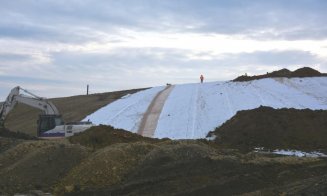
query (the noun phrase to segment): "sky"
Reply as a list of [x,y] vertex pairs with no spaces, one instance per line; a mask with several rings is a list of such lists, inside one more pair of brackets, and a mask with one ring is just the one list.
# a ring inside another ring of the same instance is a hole
[[327,73],[327,0],[321,0],[163,0],[19,0],[0,0],[0,101],[4,100],[12,88],[18,85],[42,97],[59,97],[86,94],[86,85],[90,84],[90,93],[95,93],[163,85],[167,83],[178,84],[199,82],[199,77],[202,73],[207,81],[215,81],[230,80],[245,73],[252,75],[260,74],[284,68],[294,70],[301,67],[308,66]]

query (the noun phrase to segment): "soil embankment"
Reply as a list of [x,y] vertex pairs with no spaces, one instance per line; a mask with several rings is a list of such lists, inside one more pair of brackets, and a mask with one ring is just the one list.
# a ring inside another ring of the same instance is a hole
[[318,71],[308,67],[304,67],[293,71],[293,72],[287,69],[283,69],[269,73],[265,74],[266,75],[248,76],[246,75],[240,76],[233,80],[235,82],[241,82],[254,80],[268,78],[285,77],[289,78],[300,77],[327,77],[327,74],[325,73],[321,73]]
[[305,109],[301,110],[291,109],[275,109],[268,107],[262,107],[251,110],[239,111],[236,115],[222,125],[213,132],[208,134],[216,136],[215,142],[221,145],[226,145],[234,148],[236,147],[245,150],[251,150],[256,147],[263,147],[269,149],[293,149],[307,151],[322,151],[327,152],[327,111],[323,110],[313,110]]
[[120,143],[146,142],[151,143],[155,143],[161,141],[165,141],[163,140],[155,139],[151,138],[143,137],[141,135],[133,133],[120,129],[116,129],[110,126],[101,125],[99,126],[94,126],[82,133],[77,134],[72,137],[69,137],[69,141],[74,144],[79,144],[83,146],[90,147],[94,149],[98,149],[115,144]]

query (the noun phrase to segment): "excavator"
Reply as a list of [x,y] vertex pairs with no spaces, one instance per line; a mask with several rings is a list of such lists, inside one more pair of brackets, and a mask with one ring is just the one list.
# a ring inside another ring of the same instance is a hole
[[[39,116],[37,123],[37,136],[40,138],[49,138],[68,137],[80,132],[84,131],[92,126],[93,126],[92,122],[83,122],[65,123],[62,118],[58,110],[54,104],[50,101],[45,98],[36,95],[18,86],[11,90],[5,101],[0,107],[0,127],[4,127],[5,120],[8,114],[13,110],[17,103],[21,103],[44,111]],[[25,92],[27,95],[20,93],[21,91]]]

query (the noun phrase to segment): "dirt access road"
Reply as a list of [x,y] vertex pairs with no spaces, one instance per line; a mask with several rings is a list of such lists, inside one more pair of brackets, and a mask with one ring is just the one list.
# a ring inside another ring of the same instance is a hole
[[137,133],[145,137],[153,137],[155,132],[160,115],[166,100],[173,89],[175,85],[167,85],[167,87],[163,90],[158,93],[152,101],[142,119],[141,124]]

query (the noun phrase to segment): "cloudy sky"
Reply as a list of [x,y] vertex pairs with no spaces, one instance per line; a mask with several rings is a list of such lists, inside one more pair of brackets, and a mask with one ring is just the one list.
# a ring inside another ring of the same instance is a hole
[[85,93],[86,84],[90,84],[91,93],[161,85],[168,83],[183,83],[198,82],[199,74],[204,74],[206,81],[229,80],[244,73],[258,74],[282,68],[295,69],[306,65],[327,73],[327,0],[171,0],[4,0],[0,0],[0,100],[4,100],[10,89],[19,85],[41,96],[50,97],[68,96]]

